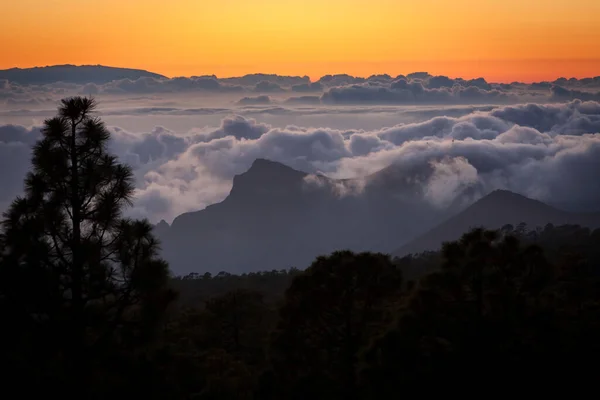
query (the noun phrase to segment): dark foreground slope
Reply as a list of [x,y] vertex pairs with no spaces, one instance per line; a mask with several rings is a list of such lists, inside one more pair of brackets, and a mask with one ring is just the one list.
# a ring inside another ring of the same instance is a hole
[[142,77],[161,78],[165,76],[143,70],[123,68],[119,68],[96,65],[85,65],[81,66],[69,65],[56,65],[54,66],[28,68],[13,68],[4,70],[0,70],[0,79],[5,79],[15,83],[26,84],[47,84],[57,82],[63,82],[81,84],[91,83],[102,84],[115,80],[124,79],[128,79],[135,80]]
[[543,227],[549,223],[556,225],[565,225],[570,224],[593,228],[600,227],[600,213],[575,213],[559,210],[539,201],[530,199],[521,195],[506,190],[497,190],[479,200],[463,211],[394,251],[393,255],[401,257],[407,254],[438,250],[443,242],[456,240],[471,229],[477,227],[483,227],[489,229],[498,229],[508,224],[517,225],[521,223],[527,224],[529,230],[538,227]]

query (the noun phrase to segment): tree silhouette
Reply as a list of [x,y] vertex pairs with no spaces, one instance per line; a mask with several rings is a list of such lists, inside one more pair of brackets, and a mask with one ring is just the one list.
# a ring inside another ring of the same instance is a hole
[[[502,235],[502,231],[475,229],[456,241],[443,244],[442,263],[437,271],[422,277],[401,306],[396,320],[384,334],[373,340],[363,357],[364,367],[359,374],[368,398],[381,398],[382,394],[395,394],[398,387],[421,389],[430,382],[435,382],[449,390],[463,390],[465,379],[487,387],[505,385],[534,388],[561,382],[571,384],[589,379],[594,368],[586,368],[600,355],[596,338],[600,328],[598,313],[599,284],[597,278],[580,257],[566,252],[552,263],[548,260],[540,246],[523,242],[511,234]],[[555,236],[563,231],[548,227],[545,234],[556,244]]]
[[26,369],[39,363],[39,359],[52,360],[55,373],[62,376],[73,394],[85,399],[96,375],[93,370],[105,360],[116,356],[117,349],[133,349],[151,338],[152,327],[159,319],[166,305],[174,295],[167,287],[169,265],[158,257],[159,244],[152,234],[152,226],[146,221],[131,220],[122,216],[123,208],[130,205],[134,189],[132,172],[128,166],[121,164],[107,150],[110,134],[101,120],[93,116],[96,104],[93,99],[76,97],[62,100],[57,116],[45,121],[41,140],[33,147],[32,170],[25,179],[25,194],[14,201],[4,216],[0,239],[4,252],[1,263],[2,290],[4,302],[12,307],[12,316],[20,322],[21,332],[14,332],[24,348],[32,349]]
[[250,365],[256,366],[263,362],[262,358],[267,337],[270,318],[270,313],[263,301],[263,296],[260,292],[238,289],[219,297],[213,298],[206,302],[207,326],[211,328],[212,337],[210,341],[213,347],[221,348]]
[[356,372],[358,353],[387,320],[387,309],[400,293],[402,285],[402,275],[387,255],[370,253],[355,254],[349,251],[339,251],[327,256],[318,257],[304,273],[296,277],[285,295],[285,301],[280,310],[280,322],[272,338],[271,357],[277,384],[284,385],[283,393],[275,393],[274,398],[352,399],[357,397]]

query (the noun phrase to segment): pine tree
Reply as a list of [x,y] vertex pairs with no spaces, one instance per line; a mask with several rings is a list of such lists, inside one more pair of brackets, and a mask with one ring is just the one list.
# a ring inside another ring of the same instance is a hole
[[[0,241],[4,251],[0,265],[0,289],[4,303],[19,324],[15,331],[15,358],[31,378],[54,380],[60,378],[81,398],[87,398],[83,388],[91,388],[98,366],[124,349],[130,352],[149,338],[173,294],[167,287],[169,265],[158,257],[159,244],[152,234],[152,227],[148,221],[131,220],[122,215],[123,208],[131,204],[134,191],[132,170],[108,152],[109,132],[101,120],[93,115],[97,104],[90,98],[75,97],[62,100],[57,116],[45,121],[41,140],[33,147],[32,170],[25,179],[25,194],[14,201],[4,216]],[[43,367],[41,361],[51,360],[52,366]],[[31,373],[32,369],[38,369],[37,375]]]

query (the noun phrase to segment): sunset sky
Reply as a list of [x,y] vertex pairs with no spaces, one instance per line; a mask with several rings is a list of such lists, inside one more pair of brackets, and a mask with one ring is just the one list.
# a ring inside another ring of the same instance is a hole
[[19,0],[5,2],[2,7],[3,19],[0,29],[0,68],[43,66],[57,64],[98,64],[145,69],[171,76],[213,74],[222,77],[258,72],[299,75],[308,75],[314,79],[329,73],[345,73],[362,76],[378,73],[398,74],[419,71],[469,78],[482,76],[491,81],[528,81],[554,79],[561,76],[583,77],[600,75],[600,0],[301,0],[122,0]]

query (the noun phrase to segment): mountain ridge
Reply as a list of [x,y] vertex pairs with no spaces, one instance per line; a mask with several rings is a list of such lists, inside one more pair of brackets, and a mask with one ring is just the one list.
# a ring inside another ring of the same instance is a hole
[[[248,170],[234,177],[231,191],[224,200],[200,210],[182,214],[175,218],[170,227],[162,223],[158,233],[163,246],[165,257],[177,272],[209,271],[218,272],[222,270],[244,272],[262,269],[277,269],[306,266],[317,256],[341,249],[390,252],[400,243],[410,239],[423,230],[433,226],[443,218],[449,216],[450,211],[437,209],[414,194],[416,186],[405,184],[396,191],[382,180],[373,185],[365,184],[359,179],[338,180],[321,175],[300,171],[275,161],[261,158],[254,161]],[[195,265],[197,259],[205,261],[205,267]]]
[[294,181],[304,178],[310,174],[305,172],[296,170],[284,164],[264,158],[257,158],[245,172],[237,174],[233,177],[233,182],[232,187],[227,197],[221,202],[209,205],[205,208],[200,210],[191,211],[181,214],[174,219],[170,225],[172,227],[181,223],[181,219],[186,217],[192,216],[212,207],[213,208],[224,202],[232,203],[232,197],[237,198],[239,192],[245,190],[260,191],[260,186],[265,186],[264,182],[260,182],[266,175],[276,179],[268,183],[267,188],[271,188],[274,183],[290,184],[286,179],[290,179]]
[[23,68],[16,67],[8,69],[0,70],[0,79],[5,79],[9,81],[21,84],[47,84],[59,82],[82,84],[92,83],[97,84],[104,84],[115,80],[124,79],[136,80],[142,77],[147,77],[165,80],[166,76],[145,70],[141,69],[124,68],[99,65],[84,65],[62,64],[39,67]]
[[600,227],[600,212],[577,213],[558,209],[538,200],[532,199],[517,193],[506,190],[495,190],[478,200],[462,211],[446,220],[422,235],[415,238],[392,253],[393,256],[401,257],[410,254],[420,253],[424,251],[431,251],[439,249],[443,242],[455,240],[470,229],[477,227],[483,227],[489,229],[499,229],[503,226],[509,224],[516,225],[525,222],[529,228],[543,227],[550,223],[557,225],[572,224],[592,228]]
[[[498,229],[508,224],[528,223],[529,227],[544,226],[549,223],[600,227],[600,213],[575,213],[558,209],[547,204],[507,190],[495,190],[480,198],[481,187],[467,187],[460,190],[453,201],[444,207],[436,206],[426,199],[422,184],[430,172],[426,170],[407,170],[397,166],[390,166],[368,177],[361,190],[345,195],[339,189],[344,185],[351,186],[361,179],[339,180],[298,170],[276,161],[259,158],[244,172],[234,177],[231,191],[224,200],[200,210],[179,215],[171,225],[162,222],[154,229],[163,244],[164,256],[177,273],[225,271],[239,273],[295,267],[304,268],[317,256],[345,249],[356,251],[376,251],[398,256],[430,250],[438,250],[443,242],[457,239],[471,228],[478,227]],[[425,179],[406,179],[415,174]]]

